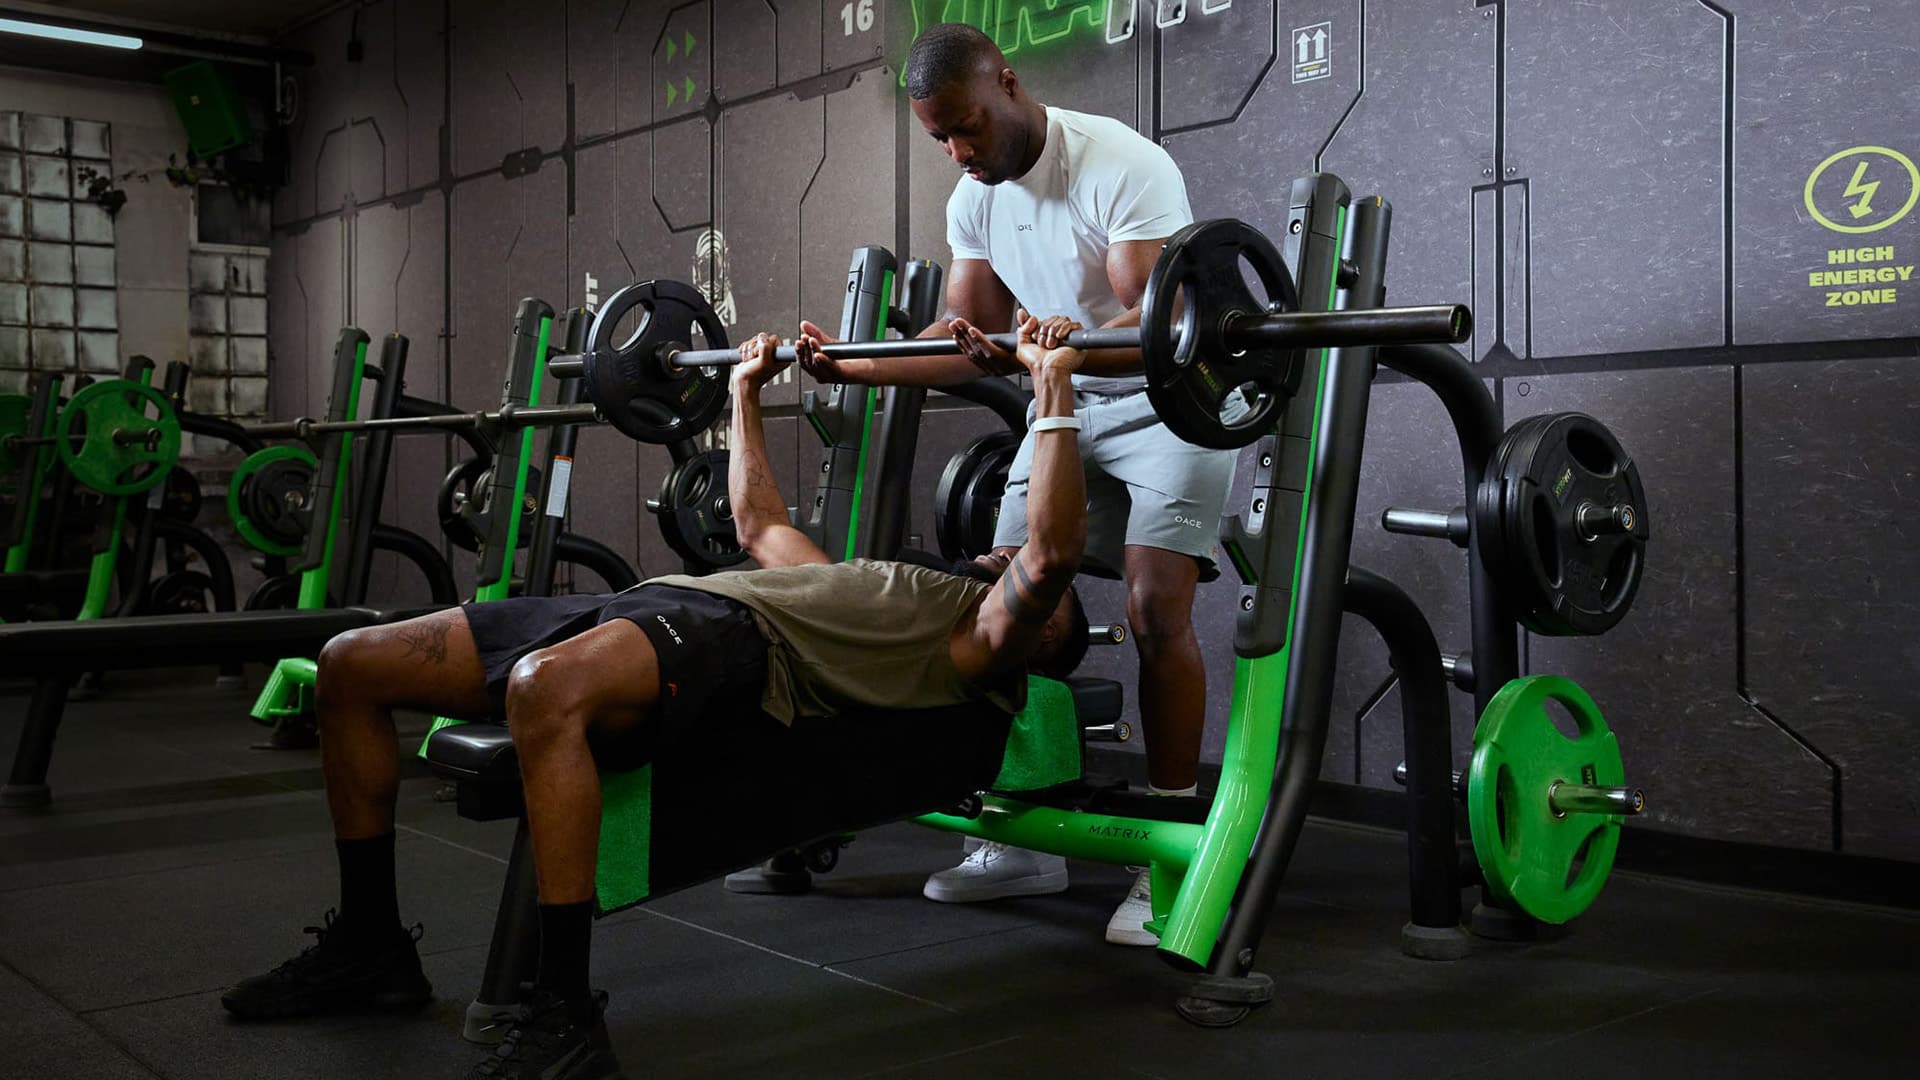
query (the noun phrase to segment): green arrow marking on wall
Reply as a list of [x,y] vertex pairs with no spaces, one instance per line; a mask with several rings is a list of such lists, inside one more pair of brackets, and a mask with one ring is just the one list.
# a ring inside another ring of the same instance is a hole
[[690,103],[694,97],[695,85],[691,76],[687,76],[684,81],[684,91],[683,100]]
[[684,35],[683,54],[690,56],[694,48],[695,40],[689,31],[683,31]]
[[666,60],[670,63],[674,60],[676,55],[677,43],[669,38],[667,45],[667,49]]
[[666,104],[670,107],[675,103],[676,97],[677,87],[669,81],[666,90]]

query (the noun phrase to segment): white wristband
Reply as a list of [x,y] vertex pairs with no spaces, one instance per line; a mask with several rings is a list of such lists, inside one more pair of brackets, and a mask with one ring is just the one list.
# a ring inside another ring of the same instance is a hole
[[1035,420],[1030,427],[1030,431],[1037,433],[1059,430],[1078,431],[1082,429],[1081,421],[1076,415],[1046,417]]

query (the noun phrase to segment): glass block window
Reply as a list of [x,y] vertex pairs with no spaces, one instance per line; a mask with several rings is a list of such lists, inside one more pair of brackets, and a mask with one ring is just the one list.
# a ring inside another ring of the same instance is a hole
[[92,174],[111,176],[109,125],[105,123],[0,110],[0,393],[24,393],[32,371],[114,375],[120,367],[113,221],[104,208],[87,199],[87,178]]
[[189,256],[189,316],[191,377],[188,390],[189,407],[196,412],[247,420],[267,416],[267,252],[193,249]]

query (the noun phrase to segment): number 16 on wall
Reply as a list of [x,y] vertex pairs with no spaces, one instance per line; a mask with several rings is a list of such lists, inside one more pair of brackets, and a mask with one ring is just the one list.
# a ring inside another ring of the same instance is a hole
[[844,4],[840,11],[844,29],[843,36],[851,36],[857,32],[866,32],[872,29],[875,21],[874,0],[859,0]]

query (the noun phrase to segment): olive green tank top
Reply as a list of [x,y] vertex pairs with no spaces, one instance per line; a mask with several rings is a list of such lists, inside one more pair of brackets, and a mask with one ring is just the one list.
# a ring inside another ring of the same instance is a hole
[[978,581],[912,564],[854,558],[848,562],[651,579],[648,583],[695,590],[730,598],[751,609],[769,645],[764,711],[789,725],[798,716],[827,716],[853,705],[903,709],[932,707],[984,699],[1012,713],[1024,706],[1025,679],[1017,674],[996,687],[977,684],[964,678],[953,665],[949,642],[955,626],[989,587]]

